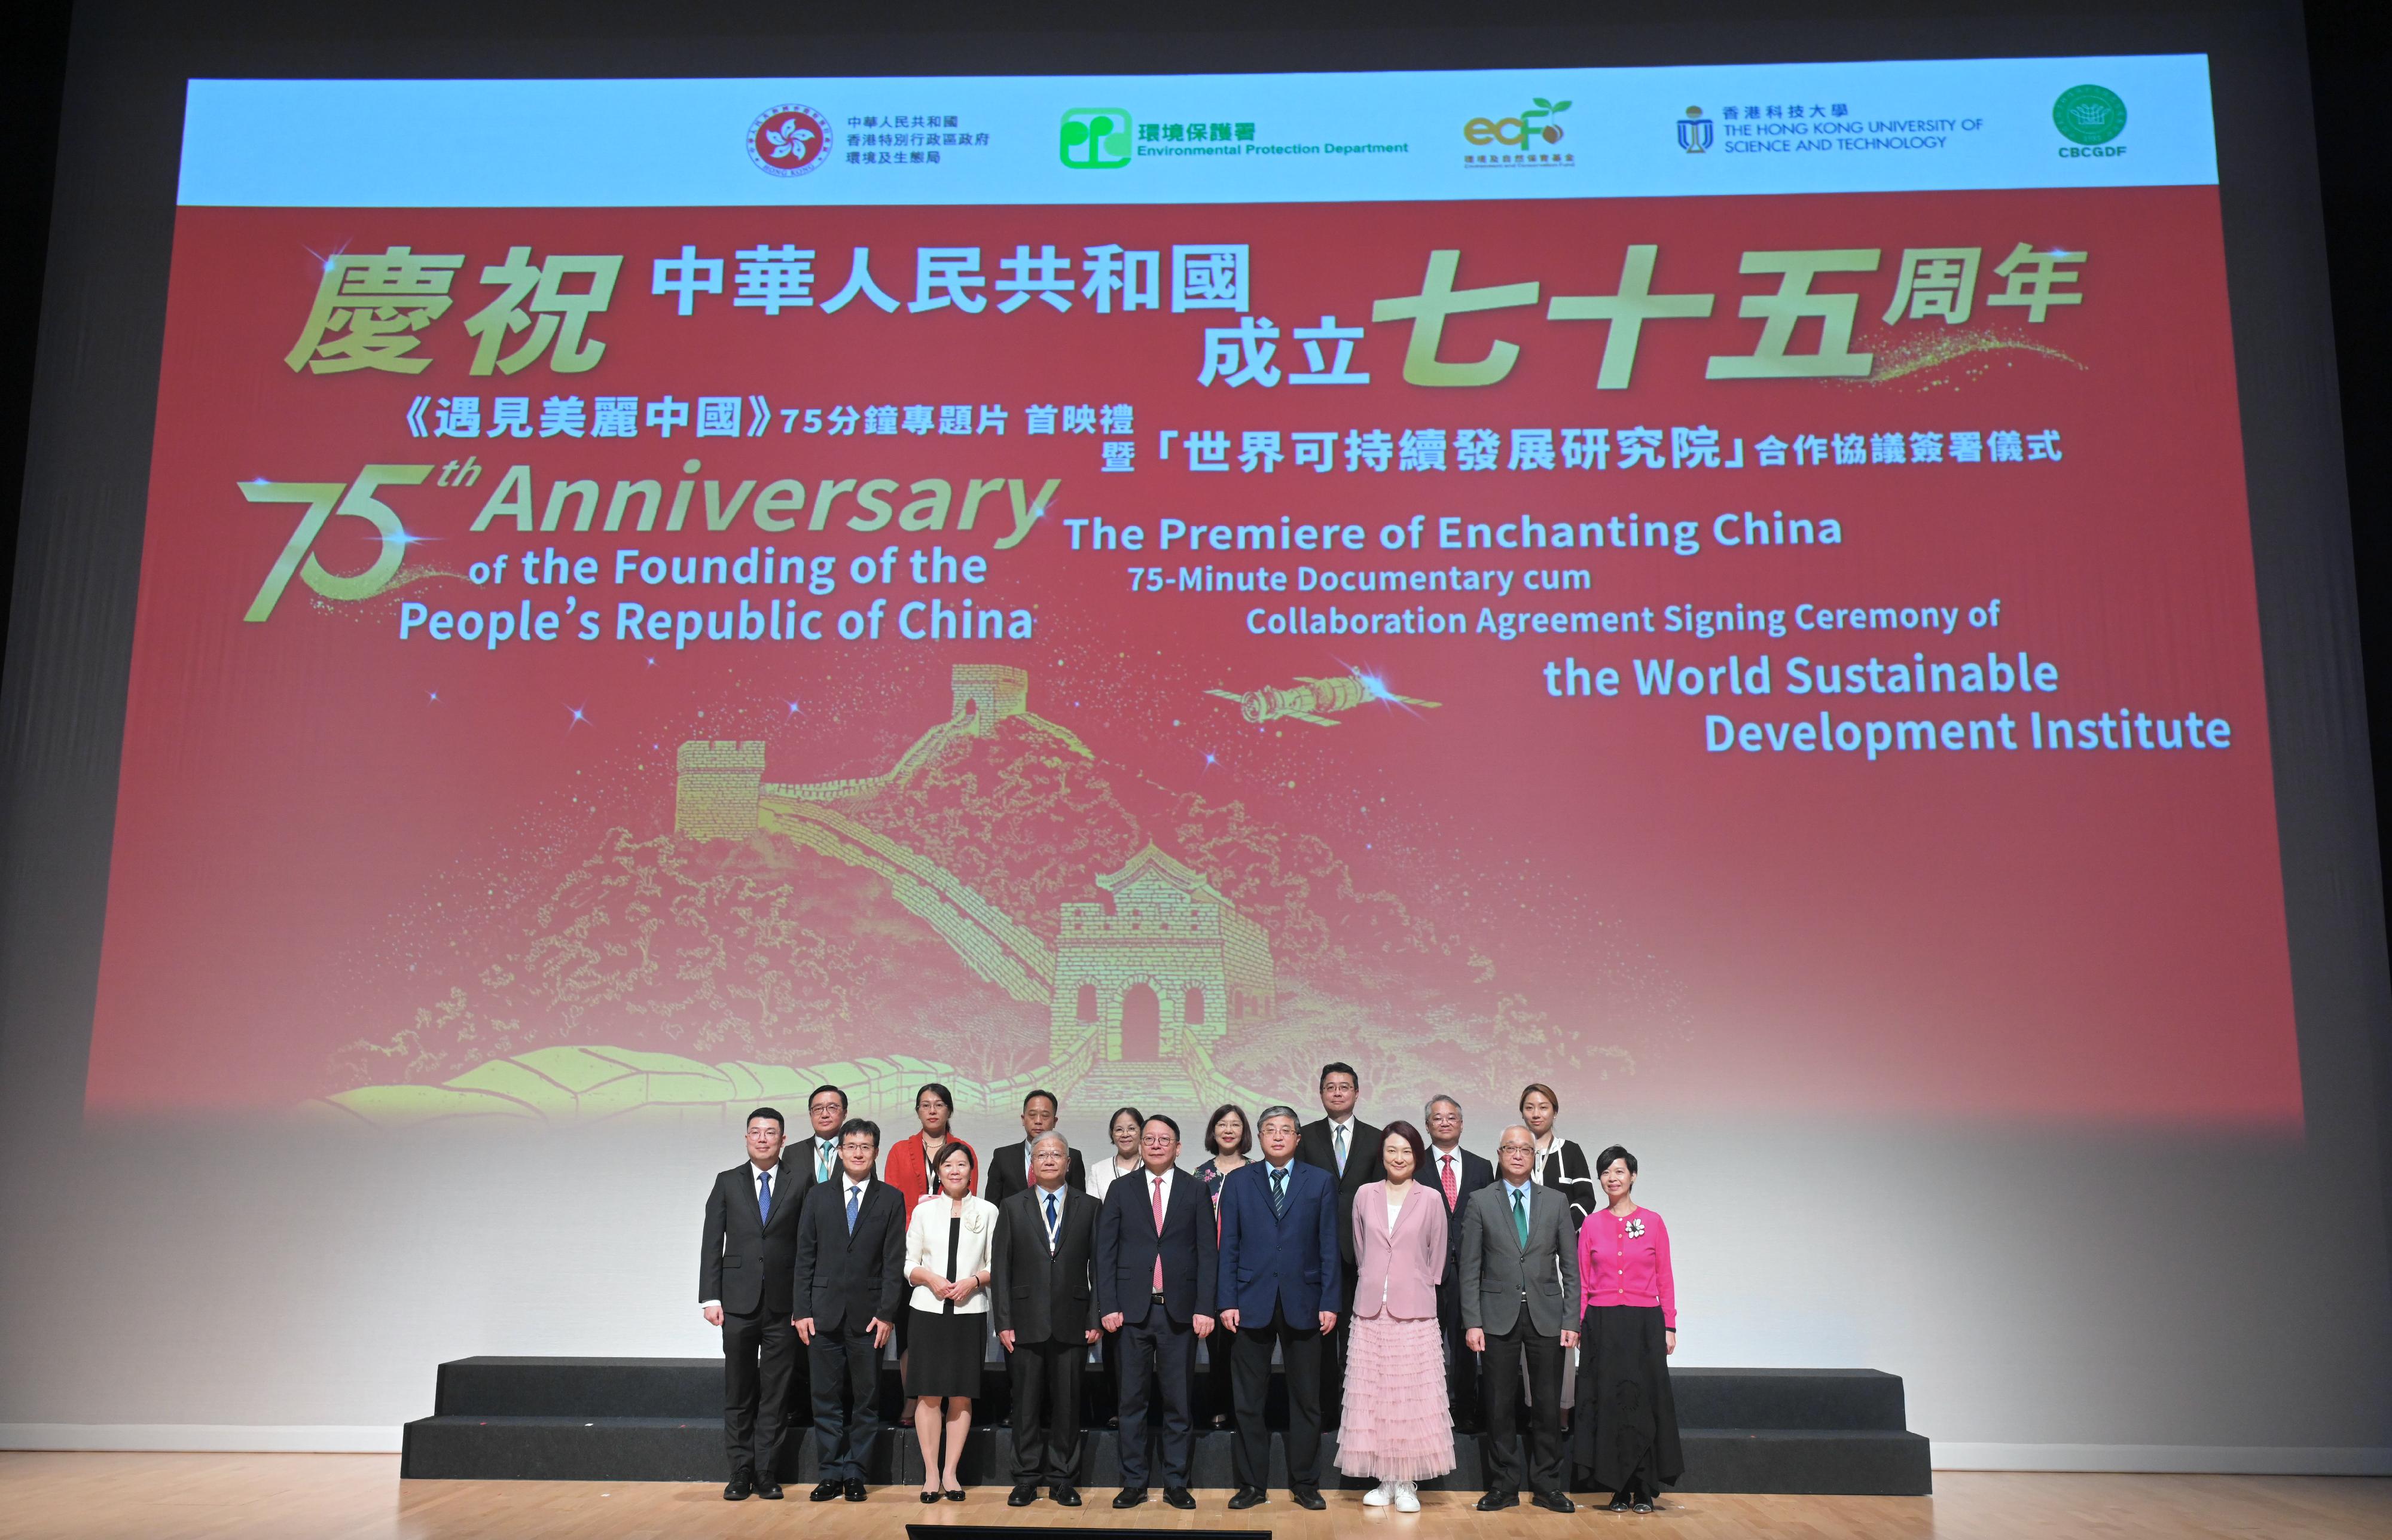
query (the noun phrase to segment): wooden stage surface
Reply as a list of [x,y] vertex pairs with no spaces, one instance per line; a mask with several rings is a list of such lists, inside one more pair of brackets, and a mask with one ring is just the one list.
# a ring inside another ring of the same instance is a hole
[[1660,1534],[1682,1540],[2174,1540],[2190,1535],[2256,1540],[2380,1540],[2392,1534],[2392,1479],[1942,1472],[1933,1498],[1685,1495],[1648,1518],[1587,1509],[1564,1517],[1526,1506],[1491,1517],[1468,1510],[1471,1495],[1428,1493],[1418,1517],[1363,1509],[1358,1493],[1334,1494],[1327,1512],[1306,1513],[1279,1495],[1266,1507],[1231,1514],[1221,1493],[1201,1495],[1195,1512],[1178,1513],[1153,1498],[1142,1508],[1116,1514],[1105,1491],[1074,1513],[1043,1501],[1024,1510],[1007,1508],[1004,1488],[975,1488],[967,1502],[921,1506],[911,1488],[877,1488],[868,1504],[810,1504],[800,1487],[785,1502],[725,1504],[717,1486],[695,1484],[398,1481],[396,1456],[0,1453],[0,1540],[659,1540],[804,1536],[809,1540],[901,1540],[907,1521],[1263,1531],[1301,1540],[1328,1540],[1374,1525],[1386,1540]]

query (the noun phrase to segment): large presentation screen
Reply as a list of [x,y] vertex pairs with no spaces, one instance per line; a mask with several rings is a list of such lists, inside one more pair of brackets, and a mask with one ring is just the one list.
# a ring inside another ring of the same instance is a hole
[[1189,76],[503,81],[196,80],[189,90],[88,1108],[438,1121],[707,1117],[835,1079],[884,1112],[941,1077],[967,1114],[1051,1086],[1075,1113],[1305,1099],[1322,1060],[1351,1060],[1380,1113],[1438,1091],[1507,1106],[1526,1080],[1642,1113],[2298,1128],[2301,1102],[2206,60],[2164,56],[1603,70]]

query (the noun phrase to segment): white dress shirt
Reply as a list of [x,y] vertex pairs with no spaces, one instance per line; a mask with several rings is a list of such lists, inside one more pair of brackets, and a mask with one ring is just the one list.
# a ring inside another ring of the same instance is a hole
[[[770,1172],[774,1177],[773,1202],[776,1205],[784,1200],[781,1178],[785,1164],[778,1163],[769,1168],[756,1167],[751,1158],[750,1183],[760,1204],[763,1184],[762,1177]],[[719,1307],[720,1300],[701,1301],[701,1309]]]

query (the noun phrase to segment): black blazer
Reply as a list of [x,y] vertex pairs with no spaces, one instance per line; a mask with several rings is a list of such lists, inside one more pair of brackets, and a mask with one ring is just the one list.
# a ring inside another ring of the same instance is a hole
[[1150,1304],[1156,1258],[1162,1256],[1165,1309],[1172,1321],[1186,1326],[1196,1315],[1215,1316],[1217,1250],[1216,1224],[1211,1199],[1201,1178],[1175,1168],[1161,1236],[1153,1224],[1150,1179],[1143,1167],[1111,1183],[1098,1218],[1096,1286],[1099,1316],[1120,1312],[1127,1324],[1146,1321]]
[[1355,1118],[1346,1170],[1342,1177],[1338,1173],[1331,1122],[1325,1118],[1302,1127],[1295,1158],[1327,1171],[1338,1184],[1341,1255],[1346,1267],[1351,1271],[1357,1264],[1352,1216],[1354,1193],[1363,1185],[1384,1178],[1383,1155],[1384,1131]]
[[762,1309],[786,1316],[790,1306],[790,1288],[805,1184],[791,1182],[799,1173],[786,1163],[774,1168],[770,1219],[760,1223],[753,1163],[743,1160],[738,1166],[719,1173],[706,1203],[700,1265],[700,1301],[719,1301],[725,1312],[745,1316]]
[[991,1263],[991,1293],[995,1332],[1014,1331],[1019,1343],[1085,1342],[1085,1333],[1097,1326],[1094,1265],[1098,1201],[1067,1185],[1061,1198],[1058,1245],[1051,1255],[1047,1248],[1043,1193],[1028,1190],[1016,1193],[1000,1204]]
[[[1001,1208],[1009,1197],[1028,1189],[1031,1184],[1027,1178],[1024,1158],[1025,1142],[1018,1142],[994,1150],[989,1160],[982,1184],[982,1196]],[[1066,1179],[1066,1187],[1086,1194],[1086,1177],[1081,1154],[1076,1148],[1070,1152]]]
[[1573,1140],[1558,1137],[1553,1154],[1541,1166],[1540,1184],[1562,1193],[1571,1205],[1574,1230],[1597,1208],[1603,1206],[1599,1187],[1584,1150]]
[[906,1217],[904,1199],[896,1188],[875,1177],[865,1190],[852,1234],[846,1225],[843,1171],[839,1178],[815,1185],[806,1197],[799,1220],[790,1314],[794,1319],[812,1318],[818,1330],[864,1329],[872,1318],[896,1325],[902,1292]]
[[[1440,1288],[1451,1287],[1458,1283],[1461,1236],[1467,1206],[1474,1192],[1495,1182],[1496,1178],[1490,1161],[1465,1149],[1459,1149],[1458,1199],[1449,1211],[1446,1270],[1440,1280]],[[1419,1176],[1424,1184],[1441,1195],[1443,1190],[1439,1152],[1433,1144],[1429,1147],[1429,1166]]]

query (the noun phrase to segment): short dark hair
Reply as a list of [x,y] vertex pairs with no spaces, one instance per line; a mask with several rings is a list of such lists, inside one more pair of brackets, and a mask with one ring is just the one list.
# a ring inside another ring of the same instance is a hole
[[976,1152],[959,1139],[949,1139],[932,1168],[934,1174],[945,1165],[951,1158],[959,1153],[965,1157],[968,1166],[968,1193],[978,1187]]
[[1632,1177],[1638,1173],[1638,1163],[1634,1155],[1623,1146],[1616,1145],[1604,1148],[1593,1168],[1593,1174],[1598,1177],[1616,1160],[1624,1161]]
[[835,1084],[826,1083],[814,1088],[808,1095],[807,1102],[810,1111],[814,1101],[826,1092],[838,1096],[842,1114],[846,1112],[849,1104],[847,1096],[842,1088]]
[[1140,1125],[1141,1131],[1149,1124],[1161,1123],[1168,1128],[1176,1142],[1181,1139],[1181,1132],[1176,1120],[1167,1115],[1154,1114],[1143,1119]]
[[751,1122],[759,1119],[770,1119],[782,1132],[786,1132],[786,1120],[780,1111],[771,1106],[760,1106],[751,1111],[745,1121]]
[[953,1094],[944,1084],[938,1082],[927,1082],[917,1090],[915,1105],[917,1110],[924,1097],[934,1095],[945,1106],[951,1115],[955,1106]]
[[1142,1129],[1147,1118],[1134,1106],[1125,1106],[1115,1109],[1107,1121],[1109,1138],[1112,1127],[1125,1115],[1129,1117]]
[[861,1118],[846,1119],[839,1131],[839,1137],[842,1144],[849,1136],[860,1133],[869,1137],[872,1141],[876,1151],[881,1139],[881,1129],[876,1121]]
[[1428,1159],[1426,1143],[1418,1129],[1407,1120],[1398,1119],[1390,1122],[1383,1131],[1383,1139],[1401,1139],[1410,1146],[1414,1162],[1414,1176],[1419,1176],[1426,1171]]
[[1042,1098],[1046,1099],[1060,1111],[1060,1098],[1053,1092],[1041,1088],[1032,1090],[1024,1096],[1021,1106],[1025,1111],[1033,1101]]
[[[1254,1133],[1253,1123],[1238,1105],[1224,1104],[1214,1110],[1207,1121],[1203,1143],[1207,1151],[1216,1156],[1228,1152],[1243,1157],[1254,1148]],[[1235,1151],[1225,1151],[1217,1140],[1217,1126],[1223,1118],[1235,1115],[1241,1122],[1240,1142]]]
[[1332,1061],[1321,1068],[1316,1090],[1325,1085],[1326,1081],[1332,1073],[1343,1073],[1354,1081],[1358,1093],[1359,1083],[1358,1072],[1350,1065],[1342,1061]]

